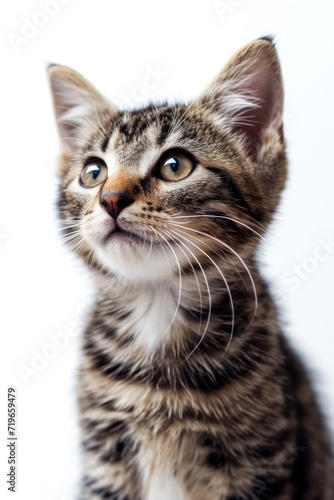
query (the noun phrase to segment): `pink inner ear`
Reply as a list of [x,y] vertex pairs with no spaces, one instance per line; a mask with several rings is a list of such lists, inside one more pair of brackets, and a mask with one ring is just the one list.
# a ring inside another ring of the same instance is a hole
[[277,82],[274,81],[273,74],[268,71],[268,67],[257,73],[249,82],[246,89],[240,88],[241,93],[245,93],[250,94],[256,98],[257,102],[257,107],[246,107],[240,114],[239,124],[235,126],[235,130],[247,137],[248,143],[248,151],[253,160],[256,160],[258,149],[261,144],[264,130],[275,119],[274,112],[277,104],[275,100],[280,98],[277,91]]
[[240,50],[222,71],[200,99],[193,104],[202,107],[207,111],[213,113],[217,122],[230,128],[245,139],[244,143],[247,153],[253,161],[257,160],[259,151],[265,136],[265,130],[269,128],[277,131],[278,137],[283,143],[282,126],[283,88],[279,60],[274,46],[270,40],[259,39]]

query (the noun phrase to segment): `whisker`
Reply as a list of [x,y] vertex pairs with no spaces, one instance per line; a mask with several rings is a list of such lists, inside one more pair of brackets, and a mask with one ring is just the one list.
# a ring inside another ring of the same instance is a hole
[[[164,245],[161,245],[161,248],[166,258],[167,264],[168,264],[169,272],[170,281],[172,281],[172,271],[171,269],[169,260],[165,250]],[[152,227],[151,227],[156,236],[158,236],[158,238],[162,238],[161,237],[157,231]],[[152,239],[153,241],[153,238]]]
[[190,240],[181,235],[177,232],[173,230],[171,230],[171,231],[187,241],[194,246],[209,259],[216,268],[221,276],[225,284],[229,298],[230,302],[231,310],[232,323],[229,341],[226,348],[223,356],[224,356],[230,345],[232,341],[234,328],[235,318],[234,304],[230,288],[225,277],[214,260],[202,249],[200,247]]
[[[153,244],[153,238],[151,234],[150,236],[150,245],[149,250],[146,257],[145,258],[144,262],[145,264],[148,260],[152,250]],[[146,241],[147,235],[145,232],[145,243],[146,245]]]
[[163,337],[166,334],[172,325],[177,315],[180,306],[182,294],[182,273],[180,264],[177,256],[174,250],[169,242],[161,233],[157,232],[160,237],[164,240],[170,249],[178,267],[179,279],[179,287],[178,298],[176,308],[172,318],[170,322],[163,333]]
[[[179,219],[186,218],[186,219],[191,218],[198,218],[202,217],[209,218],[215,218],[229,220],[245,227],[252,232],[265,241],[267,241],[266,240],[265,236],[259,233],[249,226],[243,222],[238,219],[226,216],[221,216],[210,214],[198,214],[196,215],[195,215],[173,216],[173,218]],[[262,229],[267,229],[258,222],[254,220],[255,223]]]
[[[202,266],[197,258],[194,253],[190,250],[188,246],[178,238],[177,239],[188,251],[193,257],[199,266],[203,275],[206,285],[208,293],[208,315],[205,327],[200,339],[193,349],[187,356],[183,361],[184,362],[189,359],[199,346],[203,340],[207,332],[209,325],[211,317],[212,309],[212,298],[209,284],[204,270]],[[202,314],[202,309],[201,312]]]
[[[255,317],[257,312],[258,306],[258,301],[256,288],[254,280],[248,267],[240,255],[231,247],[224,242],[215,237],[204,232],[187,227],[188,228],[183,228],[187,231],[189,231],[197,233],[212,239],[213,240],[224,246],[230,250],[240,261],[245,269],[250,279],[250,280],[254,295],[254,311],[251,319],[249,324],[251,324]],[[187,232],[184,234],[188,234]]]
[[[168,231],[164,230],[163,231],[167,236],[173,240],[173,242],[177,245],[180,250],[185,256],[190,265],[194,275],[196,282],[199,294],[200,306],[200,317],[198,330],[197,332],[200,336],[200,332],[202,323],[202,313],[203,305],[202,294],[200,284],[198,279],[197,274],[191,261],[187,254],[181,247],[177,242],[177,241],[181,241],[179,239],[172,236]],[[210,290],[207,284],[208,294],[210,294]],[[190,252],[191,252],[187,247],[185,248]],[[196,259],[195,255],[194,258]],[[184,243],[183,246],[185,246]],[[205,273],[204,276],[205,278]]]

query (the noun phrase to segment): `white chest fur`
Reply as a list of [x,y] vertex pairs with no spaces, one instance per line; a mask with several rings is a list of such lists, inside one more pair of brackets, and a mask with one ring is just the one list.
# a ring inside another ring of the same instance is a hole
[[155,472],[151,478],[148,492],[147,496],[145,500],[185,500],[186,498],[184,494],[182,486],[180,482],[174,477],[170,474],[165,473],[161,475]]
[[135,296],[133,296],[129,302],[130,313],[121,328],[124,332],[129,331],[134,333],[136,345],[144,346],[151,354],[158,346],[168,334],[171,325],[175,326],[180,319],[180,314],[178,308],[178,292],[165,285],[161,285],[151,289],[143,289]]
[[139,449],[138,464],[142,480],[143,492],[143,500],[189,500],[186,494],[182,478],[179,474],[182,468],[181,465],[184,460],[184,451],[180,439],[176,436],[170,436],[170,439],[166,438],[166,432],[159,433],[154,437],[150,432],[143,434],[143,440]]

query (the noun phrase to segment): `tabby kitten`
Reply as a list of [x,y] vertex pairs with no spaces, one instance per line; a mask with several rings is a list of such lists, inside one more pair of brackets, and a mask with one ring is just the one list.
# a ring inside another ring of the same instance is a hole
[[203,94],[189,105],[154,105],[130,112],[117,110],[85,79],[67,67],[53,65],[48,69],[61,141],[59,212],[68,244],[81,257],[95,278],[96,298],[84,335],[79,383],[79,397],[84,468],[81,500],[237,500],[273,499],[334,500],[333,465],[330,440],[304,367],[282,335],[275,308],[265,282],[258,274],[255,252],[277,206],[286,177],[286,161],[282,121],[283,93],[280,66],[275,48],[269,37],[254,41],[239,51]]

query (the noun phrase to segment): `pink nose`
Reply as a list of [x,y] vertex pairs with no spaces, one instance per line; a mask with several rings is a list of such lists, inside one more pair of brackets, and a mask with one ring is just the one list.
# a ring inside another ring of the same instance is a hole
[[133,200],[129,197],[127,193],[121,192],[106,192],[101,195],[100,203],[110,216],[116,220],[122,210],[128,206],[133,203]]

